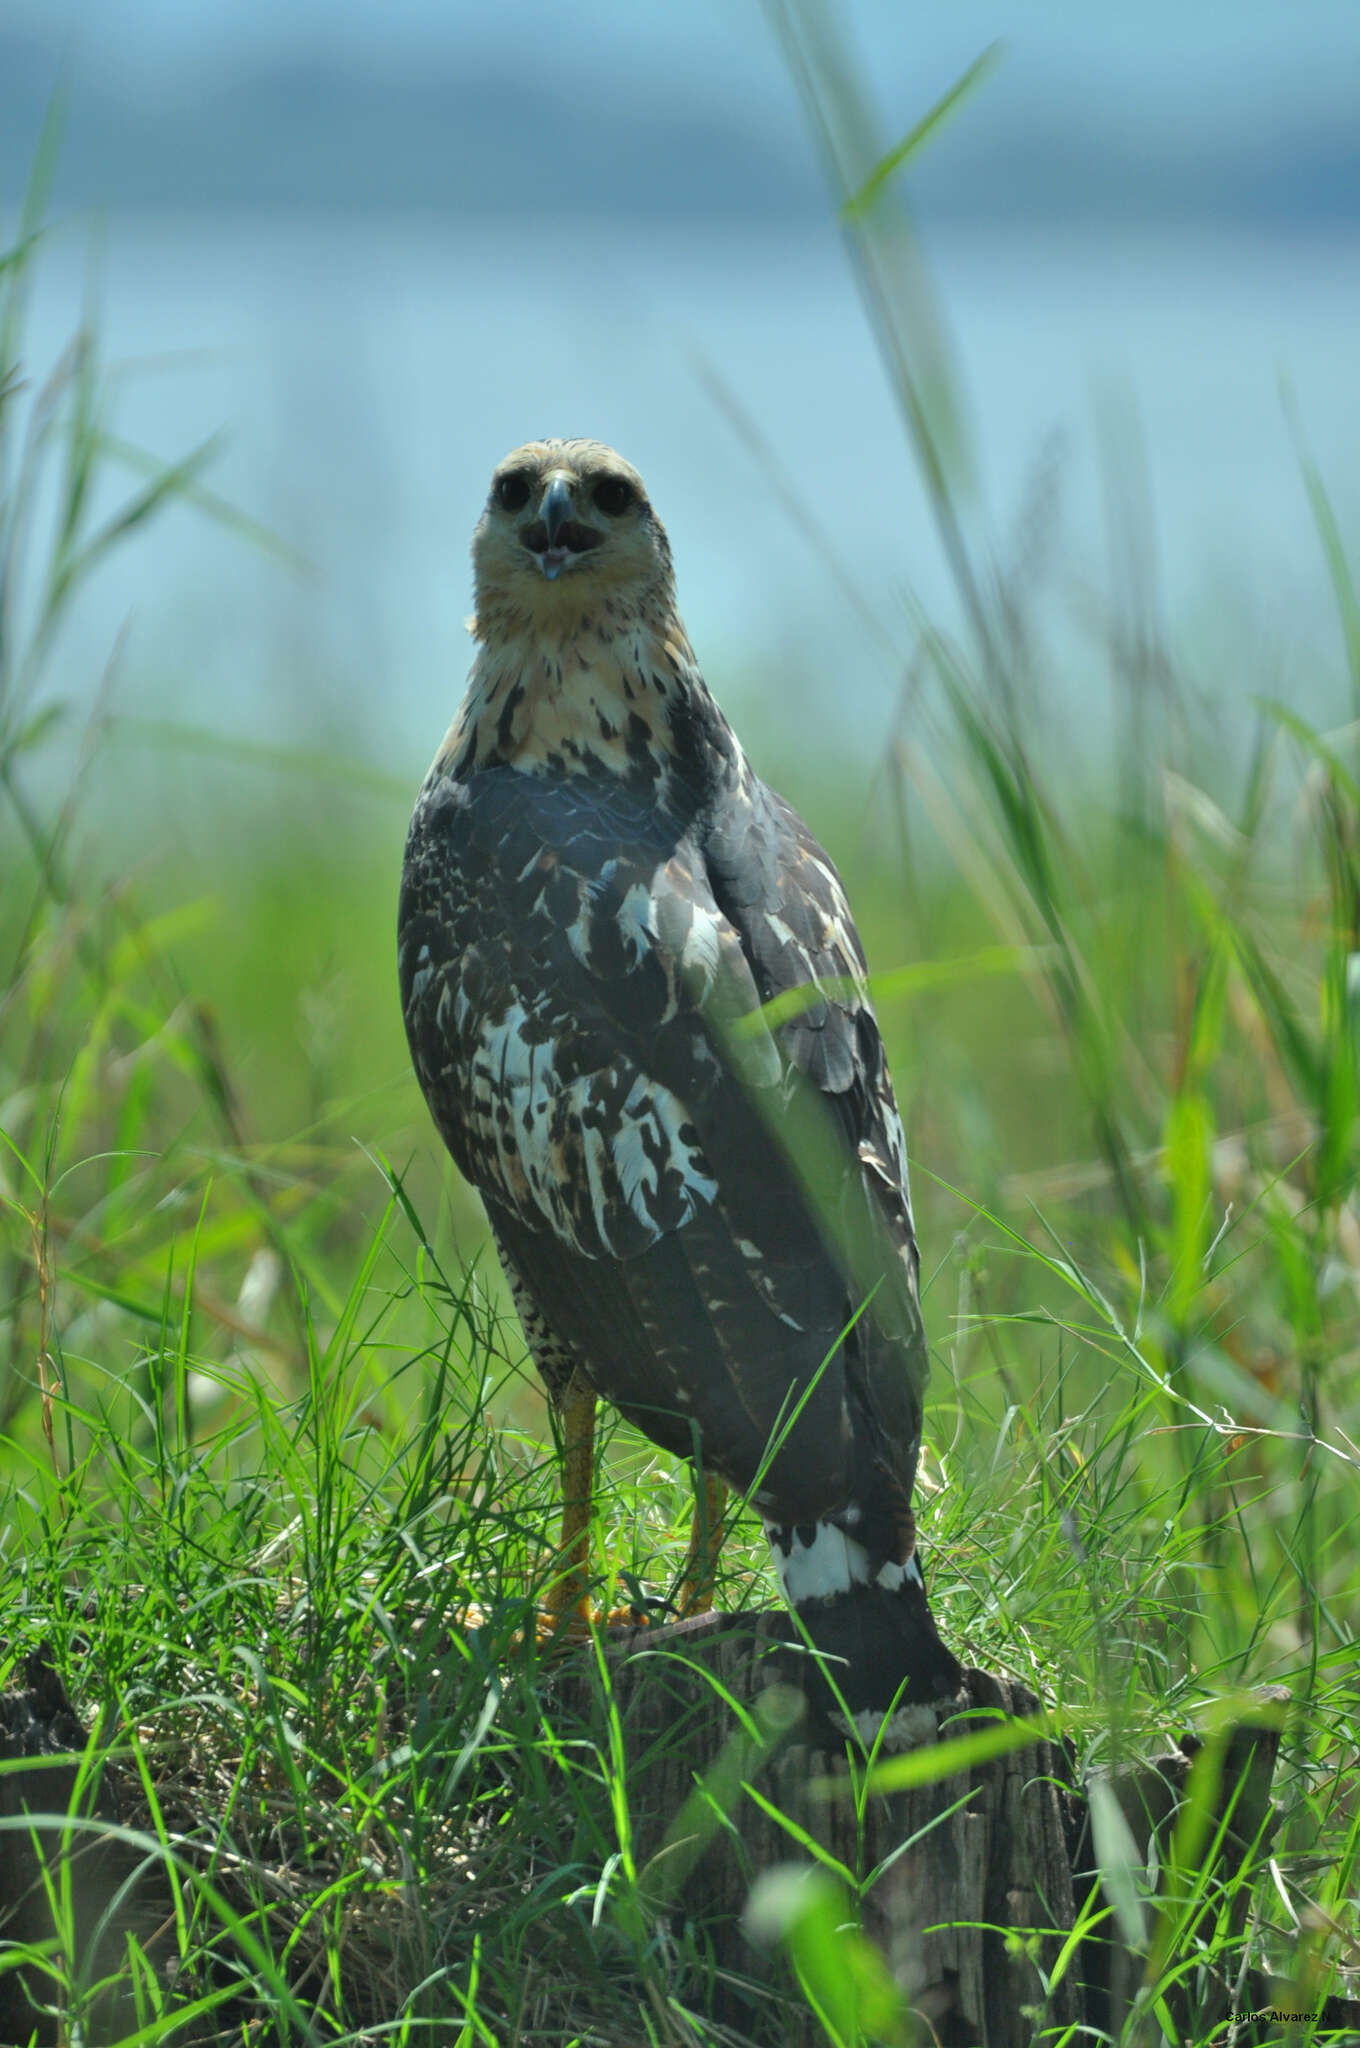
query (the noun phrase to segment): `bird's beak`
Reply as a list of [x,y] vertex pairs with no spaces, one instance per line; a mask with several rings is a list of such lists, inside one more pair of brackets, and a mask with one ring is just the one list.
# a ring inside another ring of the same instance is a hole
[[565,569],[599,544],[603,536],[577,518],[573,492],[577,481],[570,472],[559,470],[550,476],[533,520],[520,529],[520,541],[533,554],[544,577],[555,582]]
[[538,513],[546,528],[549,548],[555,548],[562,528],[573,516],[574,507],[569,484],[565,476],[559,472],[553,475],[541,501]]

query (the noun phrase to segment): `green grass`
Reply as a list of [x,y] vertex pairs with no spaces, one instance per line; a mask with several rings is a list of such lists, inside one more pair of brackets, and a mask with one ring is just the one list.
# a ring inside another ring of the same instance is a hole
[[[748,2038],[717,2023],[701,1922],[658,1930],[633,1863],[634,1815],[611,1731],[565,1712],[526,1623],[551,1567],[556,1468],[549,1424],[471,1199],[443,1160],[410,1075],[397,1012],[391,923],[406,804],[359,770],[294,756],[253,763],[130,729],[85,745],[50,716],[52,636],[86,569],[130,527],[198,489],[198,463],[137,468],[121,513],[92,525],[91,480],[119,466],[90,328],[59,370],[22,364],[22,293],[36,256],[48,144],[0,286],[0,939],[6,969],[0,1003],[0,1689],[44,1642],[91,1729],[67,1836],[149,1869],[150,1901],[124,1900],[105,1948],[78,1938],[80,1863],[52,1861],[58,1945],[34,1956],[0,1938],[0,1994],[25,1959],[63,2041],[720,2042]],[[866,936],[910,1137],[935,1368],[922,1493],[934,1604],[952,1643],[1047,1697],[1087,1766],[1144,1753],[1267,1681],[1289,1688],[1275,1843],[1248,1861],[1245,1935],[1221,1912],[1190,1942],[1203,1849],[1182,1835],[1183,1893],[1148,1924],[1149,1997],[1200,1965],[1271,1976],[1307,2016],[1356,1973],[1358,1294],[1356,987],[1360,886],[1355,594],[1322,474],[1305,453],[1305,480],[1337,595],[1340,684],[1327,730],[1263,703],[1234,755],[1178,689],[1176,655],[1117,612],[1088,682],[1113,716],[1112,766],[1055,748],[1021,564],[991,564],[968,542],[961,415],[895,193],[899,152],[879,148],[841,54],[774,9],[841,191],[863,193],[846,229],[970,621],[966,645],[920,618],[902,640],[920,695],[889,737],[873,796],[796,780],[789,789],[840,858]],[[907,2039],[887,1967],[855,1925],[866,1872],[763,1904],[808,1983],[827,1992],[828,2039]],[[688,1526],[688,1477],[621,1427],[612,1435],[594,1535],[601,1587],[673,1588]],[[187,840],[150,872],[113,820],[128,753],[177,787]],[[725,1552],[720,1604],[770,1604],[764,1548],[743,1522]],[[67,801],[44,800],[52,758],[85,761]],[[44,478],[59,508],[51,529],[32,510]]]

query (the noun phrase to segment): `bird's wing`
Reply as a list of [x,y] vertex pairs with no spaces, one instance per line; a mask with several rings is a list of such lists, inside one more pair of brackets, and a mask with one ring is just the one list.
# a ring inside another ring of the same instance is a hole
[[847,1385],[881,1479],[872,1491],[894,1515],[909,1497],[918,1453],[928,1357],[917,1295],[918,1255],[910,1200],[903,1128],[868,987],[864,952],[837,869],[795,810],[758,783],[717,815],[705,845],[707,871],[716,897],[740,938],[790,1077],[785,1143],[857,1306],[869,1300],[859,1341],[847,1347]]
[[[648,806],[619,795],[537,782],[508,770],[491,770],[461,784],[445,779],[426,792],[413,820],[404,878],[400,946],[404,1009],[418,1075],[458,1166],[480,1190],[530,1228],[548,1228],[579,1254],[628,1258],[686,1222],[717,1196],[717,1183],[698,1130],[708,1103],[732,1084],[704,1023],[757,1011],[760,1000],[739,936],[715,904],[694,851]],[[739,1054],[752,1085],[776,1085],[781,1069],[767,1031]]]
[[[648,800],[493,770],[429,786],[413,821],[403,893],[401,951],[404,1008],[417,1071],[454,1159],[484,1195],[501,1243],[541,1308],[605,1393],[653,1435],[685,1451],[688,1418],[702,1431],[711,1461],[745,1484],[790,1390],[809,1385],[870,1290],[890,1336],[881,1343],[863,1327],[821,1382],[798,1437],[807,1471],[785,1455],[779,1497],[819,1513],[848,1495],[850,1443],[858,1428],[846,1409],[847,1374],[860,1380],[870,1424],[894,1469],[914,1464],[925,1356],[911,1278],[910,1220],[892,1143],[901,1139],[871,1009],[854,990],[864,965],[836,873],[793,814],[755,784],[716,831],[679,833]],[[769,999],[814,984],[816,1001],[776,1024],[762,1010]]]
[[786,1062],[812,1084],[831,1107],[848,1148],[860,1163],[901,1254],[915,1277],[916,1253],[903,1130],[869,993],[864,953],[839,874],[800,816],[778,795],[757,784],[721,811],[705,841],[706,868],[715,897],[741,938],[761,1000]]

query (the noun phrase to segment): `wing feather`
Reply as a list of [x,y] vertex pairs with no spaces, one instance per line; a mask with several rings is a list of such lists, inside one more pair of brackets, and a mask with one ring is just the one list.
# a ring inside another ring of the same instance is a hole
[[[654,1438],[687,1455],[699,1429],[709,1463],[743,1488],[753,1482],[770,1435],[810,1387],[815,1389],[764,1485],[775,1518],[805,1520],[883,1495],[885,1521],[907,1529],[925,1366],[902,1132],[865,983],[864,958],[836,871],[796,814],[745,770],[704,815],[678,823],[648,796],[495,769],[427,784],[411,827],[400,924],[403,1001],[417,1071],[454,1160],[483,1194],[505,1257],[552,1331],[602,1390]],[[806,989],[811,999],[774,1024],[762,1012],[773,997]],[[843,1336],[870,1291],[875,1308]]]

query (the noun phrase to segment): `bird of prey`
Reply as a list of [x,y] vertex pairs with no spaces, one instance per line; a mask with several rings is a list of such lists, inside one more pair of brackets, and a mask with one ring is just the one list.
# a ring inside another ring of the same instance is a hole
[[[637,470],[601,442],[529,441],[499,463],[473,541],[476,653],[466,694],[420,791],[407,840],[399,919],[400,992],[415,1069],[437,1126],[460,1171],[480,1192],[535,1362],[558,1409],[566,1458],[560,1608],[584,1596],[596,1396],[605,1397],[656,1444],[744,1494],[761,1515],[785,1592],[853,1713],[952,1693],[961,1675],[927,1608],[912,1509],[927,1364],[902,1126],[866,984],[863,952],[836,869],[795,810],[760,780],[702,677],[677,609],[670,546]],[[709,1521],[721,1501],[711,1484],[691,1555],[691,1595],[703,1599]]]

